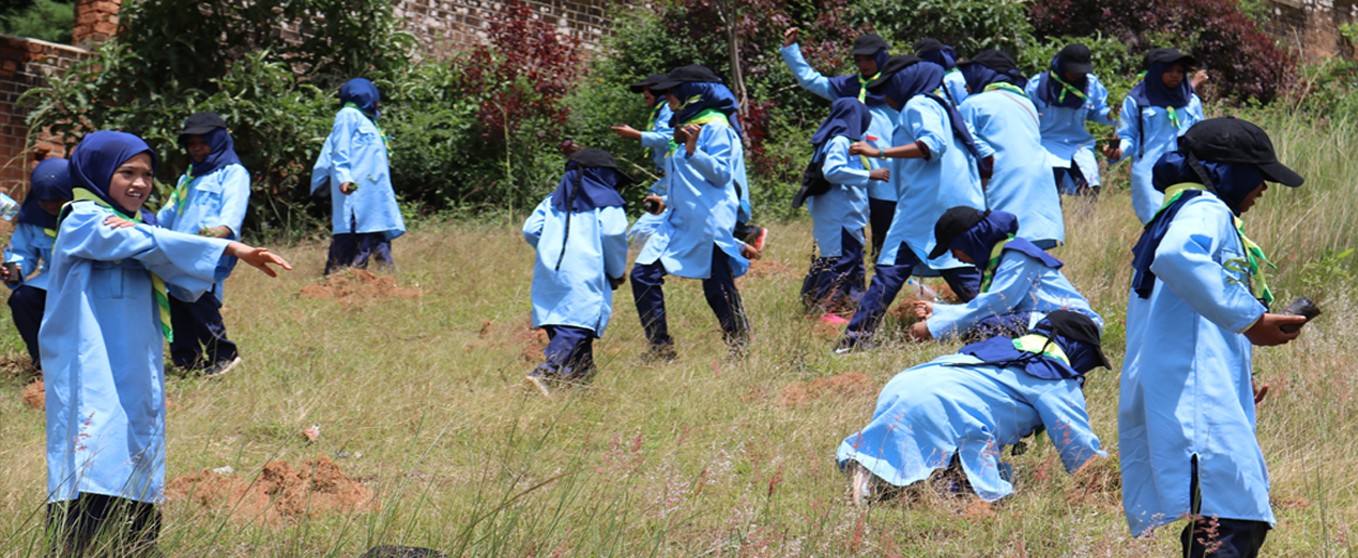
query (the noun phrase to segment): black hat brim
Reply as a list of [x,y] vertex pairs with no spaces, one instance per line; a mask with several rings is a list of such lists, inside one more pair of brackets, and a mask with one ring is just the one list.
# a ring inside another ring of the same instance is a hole
[[1288,167],[1279,162],[1260,164],[1257,166],[1265,176],[1265,180],[1286,186],[1296,188],[1304,184],[1304,178]]
[[950,245],[936,244],[935,248],[928,254],[928,258],[932,260],[940,257],[950,250]]
[[1092,62],[1077,62],[1063,61],[1063,68],[1065,71],[1083,74],[1087,74],[1092,73],[1094,68]]

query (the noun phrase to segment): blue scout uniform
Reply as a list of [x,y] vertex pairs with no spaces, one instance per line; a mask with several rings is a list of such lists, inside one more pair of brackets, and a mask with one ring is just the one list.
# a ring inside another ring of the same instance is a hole
[[804,282],[801,295],[804,303],[811,307],[821,306],[832,311],[845,309],[855,304],[863,292],[866,272],[863,260],[864,228],[867,224],[869,207],[866,189],[871,182],[866,157],[848,155],[851,143],[859,140],[870,125],[871,113],[856,99],[842,98],[834,102],[829,116],[812,138],[824,178],[830,185],[829,191],[808,197],[806,203],[813,219],[813,234],[821,256],[815,259]]
[[1152,184],[1152,167],[1164,153],[1175,150],[1177,138],[1187,131],[1191,126],[1204,118],[1203,107],[1197,95],[1193,94],[1187,106],[1174,111],[1173,118],[1165,107],[1151,106],[1142,106],[1130,95],[1124,100],[1117,132],[1124,158],[1132,158],[1131,183],[1131,192],[1133,207],[1138,218],[1142,223],[1148,222],[1165,199],[1163,193],[1156,191]]
[[920,59],[942,66],[945,72],[942,81],[941,96],[950,102],[956,107],[960,107],[970,94],[964,77],[957,68],[958,55],[953,47],[933,38],[924,38],[916,42],[914,46]]
[[42,370],[40,345],[38,334],[45,309],[49,276],[47,272],[51,261],[51,252],[56,234],[57,218],[41,207],[41,202],[69,201],[72,195],[69,163],[66,159],[50,158],[39,163],[32,172],[29,191],[17,216],[15,228],[4,256],[4,262],[16,264],[20,277],[10,278],[19,284],[9,286],[12,290],[8,301],[15,326],[25,343],[34,369]]
[[1037,109],[1021,90],[1008,84],[991,84],[985,91],[970,95],[959,110],[976,135],[981,157],[994,156],[994,170],[985,187],[984,194],[988,207],[993,210],[1002,210],[1016,215],[1022,225],[1021,235],[1041,248],[1050,249],[1064,243],[1064,225],[1061,202],[1047,158],[1047,151],[1042,147]]
[[[1107,103],[1108,90],[1094,74],[1087,74],[1086,99],[1079,107],[1069,107],[1050,103],[1039,90],[1046,73],[1033,76],[1027,83],[1025,90],[1039,113],[1042,145],[1053,157],[1061,162],[1060,169],[1069,169],[1074,165],[1090,187],[1098,187],[1101,183],[1098,165],[1095,156],[1095,139],[1086,128],[1086,120],[1112,126],[1111,109]],[[1058,186],[1063,194],[1077,194],[1076,185],[1067,172]]]
[[1002,250],[999,262],[993,274],[993,279],[975,298],[964,304],[933,304],[933,314],[925,321],[931,335],[935,340],[959,336],[967,332],[987,318],[1009,314],[1030,315],[1029,322],[1053,311],[1062,309],[1078,312],[1090,318],[1102,328],[1103,323],[1100,316],[1092,310],[1088,302],[1059,269],[1054,268],[1039,258],[1014,250]]
[[[367,79],[357,78],[348,82],[341,88],[340,99],[345,104],[336,115],[333,127],[313,168],[311,189],[313,194],[328,186],[332,204],[332,240],[331,253],[326,268],[327,273],[343,267],[366,267],[370,257],[376,256],[380,262],[390,264],[390,241],[402,235],[406,230],[390,178],[386,138],[375,122],[378,91]],[[345,195],[338,188],[346,182],[356,184],[357,190]]]
[[[666,176],[665,178],[666,155],[669,149],[669,144],[673,137],[673,130],[670,126],[670,122],[673,117],[673,112],[663,98],[656,105],[646,131],[642,131],[641,144],[650,151],[653,164],[661,176],[649,189],[649,193],[664,197],[667,193]],[[643,213],[631,227],[628,232],[629,239],[643,241],[657,230],[660,222],[668,218],[668,208],[659,215]]]

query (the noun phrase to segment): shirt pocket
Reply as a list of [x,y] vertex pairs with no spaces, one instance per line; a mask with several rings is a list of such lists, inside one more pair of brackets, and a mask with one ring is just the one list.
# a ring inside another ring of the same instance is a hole
[[200,180],[198,184],[194,186],[193,205],[205,208],[214,212],[221,208],[224,185],[218,180]]
[[91,280],[91,289],[96,298],[109,299],[120,299],[124,297],[124,269],[121,261],[96,261],[92,263]]

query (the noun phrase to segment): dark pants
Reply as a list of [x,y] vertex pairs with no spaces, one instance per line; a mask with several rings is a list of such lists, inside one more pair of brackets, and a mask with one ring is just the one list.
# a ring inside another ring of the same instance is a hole
[[367,269],[370,258],[375,257],[379,264],[390,266],[394,265],[391,254],[390,241],[385,237],[385,233],[351,233],[333,234],[324,273],[328,274],[341,269],[351,267],[362,269]]
[[[840,346],[851,347],[870,339],[897,295],[908,280],[914,268],[922,264],[907,245],[902,243],[897,251],[897,256],[893,265],[878,265],[871,283],[862,298],[847,328]],[[980,273],[974,266],[942,270],[940,273],[953,291],[965,300],[973,298],[979,289]]]
[[[728,257],[719,247],[713,245],[710,277],[702,280],[703,291],[708,304],[718,319],[726,344],[733,347],[742,347],[747,343],[749,326],[738,290],[735,285]],[[663,290],[664,277],[667,273],[660,261],[649,264],[634,264],[631,276],[634,299],[646,336],[652,347],[663,347],[672,345],[673,341],[668,332]]]
[[155,546],[161,526],[161,514],[153,504],[100,494],[80,493],[75,500],[49,503],[47,509],[47,529],[52,556],[82,556],[86,551],[96,556],[156,556]]
[[553,377],[571,379],[584,378],[592,375],[594,368],[592,345],[595,336],[593,331],[580,327],[560,325],[543,326],[549,337],[549,342],[544,351],[544,362],[538,365],[535,371]]
[[205,368],[219,362],[230,362],[238,356],[237,345],[228,339],[220,310],[221,304],[211,292],[201,295],[195,302],[185,302],[169,296],[174,341],[170,344],[172,363],[185,370],[196,370]]
[[12,312],[12,318],[15,325],[28,350],[34,368],[41,370],[40,354],[38,336],[43,316],[47,294],[46,290],[25,285],[21,285],[12,292],[8,302]]
[[1197,456],[1192,457],[1190,490],[1192,518],[1180,534],[1184,558],[1257,558],[1270,528],[1269,523],[1261,521],[1203,517],[1199,515],[1201,498],[1198,476]]
[[847,229],[841,229],[841,255],[837,257],[821,257],[813,259],[811,267],[803,283],[801,297],[803,303],[809,310],[817,312],[843,310],[855,306],[863,294],[866,278],[865,266],[863,260],[863,244]]
[[[1079,167],[1072,161],[1071,168],[1053,167],[1054,176],[1059,193],[1063,194],[1096,197],[1098,194],[1098,188],[1090,185],[1087,179]],[[1071,186],[1065,185],[1065,178],[1070,178]]]
[[884,243],[894,217],[897,205],[896,201],[869,198],[869,212],[872,252],[874,259],[881,253]]
[[743,242],[748,242],[747,240],[761,228],[744,222],[737,222],[733,230],[733,236]]

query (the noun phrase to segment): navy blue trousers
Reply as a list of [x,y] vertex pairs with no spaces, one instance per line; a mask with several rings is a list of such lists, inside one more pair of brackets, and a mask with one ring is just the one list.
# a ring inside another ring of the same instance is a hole
[[44,313],[47,294],[46,290],[24,285],[20,285],[11,293],[8,302],[12,312],[12,319],[29,353],[34,369],[41,369],[38,335]]
[[370,259],[375,257],[378,263],[390,266],[394,265],[391,254],[390,241],[385,238],[385,233],[349,233],[333,234],[324,273],[328,274],[341,269],[350,267],[366,269]]
[[220,310],[221,304],[211,292],[202,295],[195,302],[185,302],[169,296],[174,339],[170,344],[172,363],[185,370],[196,370],[205,368],[219,362],[234,360],[238,355],[237,345],[228,339]]
[[[728,256],[715,244],[712,252],[711,275],[702,281],[703,291],[708,304],[718,319],[726,344],[736,346],[743,346],[748,340],[748,321],[729,265]],[[653,347],[671,346],[673,342],[668,331],[663,289],[664,277],[667,273],[658,259],[655,263],[634,265],[631,276],[634,301],[647,338]]]
[[841,255],[837,257],[820,257],[814,259],[802,286],[801,297],[804,305],[810,310],[817,311],[845,309],[856,305],[865,290],[866,276],[863,251],[864,245],[847,229],[841,229]]
[[1184,558],[1257,558],[1270,528],[1268,522],[1206,517],[1199,516],[1201,498],[1198,477],[1197,457],[1193,456],[1191,464],[1190,494],[1194,519],[1190,520],[1180,534]]
[[[870,339],[901,289],[908,280],[914,268],[922,264],[907,245],[902,243],[897,251],[897,257],[893,265],[877,265],[872,281],[860,302],[847,328],[841,346],[851,346]],[[974,266],[942,270],[940,274],[957,295],[964,300],[971,300],[979,290],[981,274]]]
[[106,495],[82,492],[73,500],[54,502],[47,505],[47,531],[53,556],[84,556],[86,551],[98,549],[93,553],[102,556],[159,556],[156,547],[162,521],[160,511],[152,504]]
[[561,325],[546,325],[542,328],[548,333],[549,343],[544,349],[544,361],[535,369],[542,374],[562,378],[582,378],[591,375],[594,368],[592,345],[595,335],[593,331],[580,327]]
[[869,198],[869,221],[871,234],[872,252],[874,258],[881,253],[886,237],[892,223],[897,205],[896,201]]

